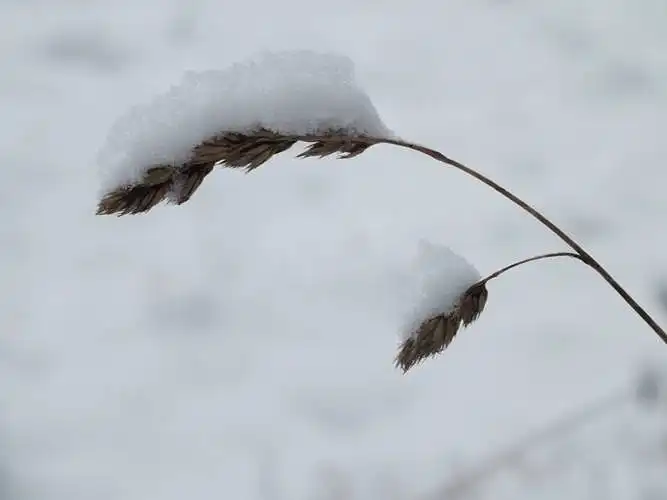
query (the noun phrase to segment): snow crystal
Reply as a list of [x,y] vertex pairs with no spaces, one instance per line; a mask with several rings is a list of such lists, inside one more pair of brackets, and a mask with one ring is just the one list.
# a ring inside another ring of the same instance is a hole
[[246,61],[237,63],[226,69],[186,73],[179,85],[173,87],[165,94],[156,96],[151,102],[136,106],[120,118],[113,127],[98,159],[104,177],[113,187],[137,179],[151,165],[162,164],[177,165],[188,159],[193,146],[223,131],[236,132],[250,131],[261,127],[285,134],[301,135],[335,129],[345,129],[351,133],[377,137],[386,137],[392,135],[383,123],[367,94],[355,83],[354,63],[345,56],[304,51],[262,53]]
[[423,240],[420,244],[418,256],[413,263],[410,282],[412,286],[410,292],[414,297],[411,303],[411,309],[407,312],[402,329],[404,339],[408,339],[423,321],[437,314],[446,314],[450,312],[458,299],[468,288],[482,278],[477,269],[464,258],[447,247],[434,244]]

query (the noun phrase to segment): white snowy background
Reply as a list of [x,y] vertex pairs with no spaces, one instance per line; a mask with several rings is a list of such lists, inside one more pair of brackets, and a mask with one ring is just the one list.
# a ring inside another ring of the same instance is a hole
[[[556,2],[453,0],[307,2],[303,1],[5,0],[0,3],[0,239],[2,243],[0,319],[0,492],[2,500],[118,500],[226,498],[255,500],[445,499],[444,488],[497,454],[551,423],[632,387],[643,366],[667,364],[667,348],[595,273],[569,260],[534,264],[491,284],[489,302],[482,318],[459,336],[448,351],[404,376],[392,364],[399,336],[392,313],[380,299],[398,265],[424,240],[453,247],[485,273],[516,259],[563,247],[550,233],[487,188],[418,154],[380,146],[353,160],[293,160],[287,152],[251,175],[221,169],[210,176],[190,203],[180,207],[159,207],[147,215],[117,219],[93,216],[99,187],[95,157],[113,121],[129,107],[169,88],[185,71],[223,68],[263,49],[311,49],[344,53],[356,61],[357,74],[388,126],[404,137],[435,147],[508,185],[571,231],[665,325],[667,320],[656,290],[667,277],[665,222],[667,169],[667,6],[663,0],[564,0]],[[667,409],[648,411],[621,397],[597,419],[532,450],[525,463],[479,481],[476,499],[658,499],[667,497]]]

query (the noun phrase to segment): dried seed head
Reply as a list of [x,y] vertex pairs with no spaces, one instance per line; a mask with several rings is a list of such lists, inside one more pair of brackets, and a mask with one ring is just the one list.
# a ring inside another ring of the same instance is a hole
[[420,325],[401,345],[395,361],[397,366],[402,369],[404,373],[416,364],[441,352],[449,346],[462,325],[466,327],[478,318],[486,305],[488,294],[484,281],[470,287],[462,294],[448,313],[435,315],[423,321]]
[[371,146],[382,140],[364,136],[354,135],[344,130],[329,131],[320,135],[294,136],[283,135],[264,128],[248,133],[223,133],[209,139],[194,147],[190,159],[182,165],[163,165],[149,168],[139,182],[120,186],[105,194],[98,205],[97,215],[113,214],[122,215],[146,212],[161,202],[167,200],[176,204],[182,204],[189,200],[207,175],[218,165],[233,168],[243,168],[249,172],[261,166],[274,156],[288,150],[299,141],[311,143],[298,158],[323,157],[338,153],[340,158],[352,158],[362,153]]
[[483,311],[488,297],[488,291],[483,281],[474,285],[467,290],[461,298],[460,305],[460,313],[462,322],[465,328],[466,327],[477,319]]
[[317,157],[322,158],[337,153],[339,154],[339,158],[346,159],[352,158],[364,152],[372,143],[365,143],[353,138],[344,136],[336,137],[333,136],[325,140],[319,140],[310,145],[304,152],[298,155],[299,158]]
[[175,171],[172,167],[164,166],[150,167],[145,173],[140,182],[133,185],[123,185],[105,194],[100,201],[97,208],[97,215],[115,214],[119,215],[134,214],[145,212],[165,199],[171,188]]
[[226,133],[220,134],[196,146],[193,150],[191,162],[210,162],[233,168],[244,168],[248,171],[255,169],[267,161],[274,155],[278,154],[290,148],[297,142],[296,138],[281,135],[266,129],[260,129],[254,132],[246,134],[240,133]]

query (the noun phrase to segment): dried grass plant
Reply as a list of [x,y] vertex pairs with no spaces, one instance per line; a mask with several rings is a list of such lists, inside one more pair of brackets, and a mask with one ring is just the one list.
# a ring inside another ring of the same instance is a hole
[[122,215],[145,213],[164,200],[179,205],[187,202],[216,166],[245,169],[248,173],[259,167],[276,155],[286,151],[300,141],[309,144],[299,158],[336,156],[346,159],[356,157],[372,146],[383,144],[405,148],[428,156],[437,161],[459,170],[488,186],[521,208],[540,222],[570,247],[574,252],[559,252],[534,256],[509,265],[493,273],[469,288],[450,309],[448,313],[426,318],[418,329],[401,346],[395,363],[405,372],[419,362],[444,350],[454,338],[461,326],[467,326],[476,320],[483,311],[488,298],[487,283],[510,269],[529,262],[554,257],[568,257],[577,259],[598,273],[644,321],[663,342],[667,344],[667,334],[661,327],[611,275],[607,270],[578,243],[535,208],[478,171],[448,157],[436,150],[400,139],[372,137],[353,134],[345,130],[333,130],[315,135],[285,135],[265,128],[248,133],[222,132],[194,147],[188,161],[180,165],[157,165],[148,167],[141,180],[133,184],[121,186],[105,194],[98,205],[97,215]]
[[[667,378],[665,373],[651,366],[646,366],[640,372],[633,386],[621,388],[581,406],[570,413],[565,413],[546,425],[526,434],[524,437],[470,468],[457,474],[453,479],[422,498],[422,500],[461,500],[479,497],[479,493],[503,473],[519,472],[525,464],[530,462],[530,453],[547,446],[559,443],[598,420],[631,407],[638,411],[637,418],[649,413],[656,413],[661,416],[667,408]],[[656,431],[656,449],[662,448],[661,455],[665,455],[667,451],[664,447],[664,430]],[[579,466],[576,456],[567,460],[566,466]]]

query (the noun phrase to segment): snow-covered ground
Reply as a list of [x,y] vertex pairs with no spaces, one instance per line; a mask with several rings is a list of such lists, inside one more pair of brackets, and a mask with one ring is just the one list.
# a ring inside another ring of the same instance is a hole
[[[502,198],[459,173],[411,152],[377,146],[354,160],[293,160],[287,152],[250,175],[228,170],[215,171],[188,204],[121,219],[93,216],[100,187],[95,157],[117,115],[177,83],[185,70],[219,69],[263,49],[312,49],[344,53],[356,61],[357,74],[387,125],[399,135],[435,147],[505,183],[567,228],[665,325],[655,287],[667,277],[664,225],[667,142],[667,11],[663,1],[614,0],[542,2],[460,0],[399,2],[280,2],[20,0],[0,3],[0,113],[1,206],[0,493],[1,500],[125,500],[201,498],[310,499],[430,498],[461,474],[550,422],[629,386],[643,364],[667,364],[667,349],[611,289],[587,269],[569,260],[534,264],[491,283],[485,313],[442,354],[403,376],[392,364],[400,334],[392,304],[382,298],[423,240],[452,247],[485,273],[529,254],[563,248],[553,236]],[[527,480],[511,471],[496,478],[487,498],[653,499],[667,496],[666,415],[621,405],[547,450],[576,469]]]

